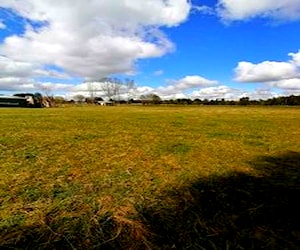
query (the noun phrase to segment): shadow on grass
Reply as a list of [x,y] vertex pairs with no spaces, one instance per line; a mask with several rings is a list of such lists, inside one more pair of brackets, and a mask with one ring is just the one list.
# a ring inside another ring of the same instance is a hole
[[300,223],[299,219],[300,207],[299,203],[300,193],[300,153],[289,152],[276,157],[267,157],[261,158],[251,164],[258,173],[257,177],[241,173],[232,173],[227,176],[218,176],[208,179],[200,179],[193,183],[177,190],[168,191],[157,198],[155,202],[149,200],[137,207],[142,219],[152,234],[152,242],[157,249],[300,249]]
[[[288,152],[283,155],[261,158],[251,163],[258,174],[254,176],[242,173],[232,173],[225,176],[215,176],[208,179],[199,179],[193,183],[164,192],[157,197],[149,197],[136,205],[137,215],[133,215],[131,219],[119,218],[110,214],[99,216],[96,211],[90,211],[86,214],[72,217],[60,217],[58,211],[50,211],[39,225],[28,227],[17,224],[2,228],[0,235],[0,249],[208,249],[300,249],[300,224],[299,217],[300,207],[298,203],[300,195],[300,153],[294,152]],[[69,207],[76,212],[76,207]],[[81,211],[79,203],[77,210]]]

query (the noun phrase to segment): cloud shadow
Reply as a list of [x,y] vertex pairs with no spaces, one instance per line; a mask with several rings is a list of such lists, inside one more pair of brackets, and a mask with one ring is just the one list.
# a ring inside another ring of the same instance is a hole
[[[251,163],[256,174],[250,174],[235,172],[231,173],[226,176],[213,176],[205,179],[201,178],[182,187],[169,189],[154,197],[149,197],[136,205],[137,214],[129,219],[115,217],[109,213],[95,218],[93,211],[76,216],[62,217],[55,209],[44,215],[43,223],[26,227],[19,223],[9,226],[0,233],[0,249],[7,249],[207,249],[300,249],[300,223],[299,216],[300,206],[298,200],[300,196],[300,152],[287,152],[277,156],[260,157]],[[82,200],[70,206],[71,211],[81,211]]]
[[300,225],[299,216],[300,206],[298,200],[300,196],[300,152],[287,152],[274,157],[260,157],[250,163],[257,174],[253,175],[235,172],[224,176],[217,176],[207,179],[200,179],[183,187],[166,191],[154,199],[144,201],[137,206],[141,219],[151,233],[152,237],[151,241],[156,249],[300,249]]

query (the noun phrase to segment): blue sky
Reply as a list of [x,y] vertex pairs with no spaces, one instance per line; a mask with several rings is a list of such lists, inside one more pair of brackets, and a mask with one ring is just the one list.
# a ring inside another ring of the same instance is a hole
[[137,97],[142,94],[155,93],[164,98],[186,98],[215,99],[219,98],[236,99],[247,96],[253,99],[263,99],[283,95],[300,94],[300,0],[262,0],[258,2],[243,0],[196,1],[176,0],[165,1],[161,0],[110,0],[104,1],[62,0],[55,3],[49,0],[1,0],[0,5],[0,93],[33,92],[43,92],[70,97],[78,94],[91,95],[85,80],[92,82],[97,95],[102,95],[99,79],[106,76],[114,76],[133,79],[137,86],[132,92]]

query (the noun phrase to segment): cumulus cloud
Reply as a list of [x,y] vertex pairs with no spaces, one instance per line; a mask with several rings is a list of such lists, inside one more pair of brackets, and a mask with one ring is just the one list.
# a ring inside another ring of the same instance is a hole
[[192,4],[185,0],[147,0],[143,1],[127,0],[109,0],[103,1],[93,0],[89,1],[69,0],[54,1],[50,0],[23,0],[22,4],[17,0],[2,0],[0,4],[1,8],[9,8],[20,16],[40,24],[38,28],[28,22],[24,34],[7,37],[0,46],[0,54],[16,62],[23,62],[29,65],[53,65],[63,69],[70,74],[88,79],[94,79],[114,73],[132,73],[136,60],[141,59],[161,56],[174,50],[174,45],[159,28],[163,26],[169,27],[176,26],[187,19]]
[[300,89],[300,50],[296,53],[288,53],[292,58],[291,60],[284,62],[266,61],[256,64],[248,62],[239,62],[235,70],[235,80],[239,82],[261,82],[265,83],[269,86],[274,87],[285,90],[289,90],[293,89],[295,90]]
[[34,81],[26,78],[18,77],[4,77],[0,78],[0,89],[4,91],[13,91],[28,90],[28,91],[33,90],[34,86]]
[[285,96],[296,95],[300,95],[300,89],[295,89],[297,90],[293,89],[285,89],[281,94],[281,96]]
[[243,97],[248,97],[253,100],[266,100],[270,98],[277,97],[279,96],[279,94],[273,91],[269,88],[259,88],[253,91],[251,91],[245,92],[245,93]]
[[[126,89],[120,89],[120,98],[125,99],[129,98],[138,99],[143,95],[154,94],[159,95],[163,100],[177,99],[188,98],[193,99],[197,99],[197,98],[202,100],[206,99],[211,100],[221,99],[230,100],[238,100],[243,97],[249,97],[253,100],[266,99],[278,96],[278,93],[274,92],[271,87],[263,88],[259,88],[251,91],[242,89],[233,88],[228,86],[223,85],[217,86],[213,86],[218,82],[203,78],[202,82],[206,84],[200,83],[196,89],[194,88],[195,84],[189,85],[190,87],[182,88],[177,86],[175,82],[179,82],[183,79],[189,79],[189,77],[185,77],[180,80],[173,80],[173,86],[172,84],[165,86],[159,86],[155,88],[148,86],[138,86],[130,91],[129,96]],[[89,82],[85,82],[77,85],[69,89],[68,95],[71,99],[74,95],[80,94],[88,97],[92,88],[95,95],[103,97],[104,99],[107,98],[106,94],[101,89],[101,83],[97,82],[92,82],[92,87]],[[287,89],[281,94],[295,93],[295,91],[292,92]]]
[[213,86],[219,83],[217,82],[219,81],[211,80],[207,79],[201,76],[196,75],[192,75],[190,76],[185,76],[185,77],[178,80],[168,80],[169,84],[166,86],[160,86],[156,88],[153,92],[167,99],[170,98],[180,98],[177,96],[182,96],[182,98],[187,96],[185,92],[196,88],[200,88],[209,86]]
[[300,67],[300,50],[296,53],[289,53],[288,55],[292,57],[292,58],[291,62],[299,67]]
[[65,79],[69,77],[65,74],[52,69],[49,69],[37,63],[35,63],[13,60],[9,58],[4,56],[0,56],[0,69],[1,67],[0,76],[0,90],[9,91],[42,91],[46,88],[52,91],[68,90],[70,89],[70,85],[59,83],[41,82],[36,79],[39,78],[63,78]]
[[201,76],[195,75],[190,75],[192,76],[187,76],[183,78],[173,82],[176,84],[174,86],[178,89],[184,90],[186,89],[200,87],[205,87],[218,84],[218,81],[214,80],[210,80],[205,78]]
[[286,79],[299,75],[297,67],[294,63],[290,62],[279,62],[269,61],[265,61],[258,64],[254,64],[249,62],[239,62],[237,67],[235,70],[236,75],[235,80],[239,82],[265,82],[277,80]]
[[248,97],[252,100],[260,100],[260,99],[264,100],[270,98],[279,96],[278,95],[278,94],[274,92],[269,88],[264,88],[256,89],[251,91],[247,90],[233,88],[228,86],[223,85],[221,86],[204,88],[196,91],[191,92],[191,98],[195,99],[198,98],[202,100],[204,99],[213,100],[218,100],[222,99],[229,100],[238,100],[243,97]]
[[202,99],[207,99],[211,100],[220,99],[234,100],[238,99],[245,94],[245,92],[241,90],[222,85],[222,86],[213,87],[209,87],[205,88],[195,91],[192,92],[191,95],[195,100],[197,98]]
[[257,1],[241,0],[219,0],[218,9],[219,14],[223,20],[228,21],[243,20],[255,17],[261,17],[270,18],[274,20],[288,20],[286,21],[299,20],[300,18],[300,4],[299,0],[261,0]]
[[67,79],[70,77],[62,72],[57,71],[46,67],[37,63],[33,63],[21,61],[13,60],[4,56],[0,56],[0,69],[1,67],[0,76],[0,90],[5,91],[29,91],[33,92],[40,91],[44,92],[45,90],[50,91],[50,89],[53,94],[56,91],[66,91],[70,90],[71,86],[69,85],[60,83],[42,82],[36,79],[52,79],[54,78]]
[[270,82],[269,85],[275,87],[286,90],[299,90],[300,92],[300,78],[294,78],[290,79],[280,80],[278,81]]
[[[195,75],[186,76],[178,80],[167,80],[168,85],[164,86],[159,86],[155,88],[148,86],[138,86],[131,91],[130,95],[135,98],[139,98],[141,95],[154,94],[158,94],[161,98],[166,99],[189,98],[190,92],[196,89],[208,87],[218,85],[218,81],[212,80],[207,79],[201,76]],[[87,82],[80,84],[76,85],[72,90],[72,94],[79,93],[88,96],[92,88],[95,93],[100,96],[105,94],[101,90],[101,82]],[[124,98],[126,99],[125,95],[127,91],[126,89],[122,90],[122,88],[120,91]]]
[[0,56],[0,69],[1,67],[0,75],[0,79],[10,77],[28,78],[41,77],[63,78],[68,78],[69,76],[64,73],[56,71],[57,70],[50,69],[45,66],[35,63],[13,60],[9,58],[2,56]]
[[[252,90],[239,89],[230,87],[229,86],[221,85],[222,86],[209,87],[205,87],[198,90],[195,90],[190,93],[178,92],[173,94],[161,93],[160,97],[163,99],[179,99],[183,98],[198,99],[205,100],[203,99],[214,100],[219,100],[223,99],[228,100],[238,100],[243,97],[248,97],[252,100],[259,100],[261,99],[266,100],[266,99],[279,96],[279,94],[273,91],[269,88],[258,89]],[[295,91],[284,90],[281,94],[295,94]],[[156,89],[152,89],[151,91],[147,92],[159,94],[160,92]],[[300,93],[300,89],[298,92]]]
[[214,86],[218,84],[218,81],[212,80],[207,79],[201,76],[196,75],[192,75],[190,76],[185,76],[185,77],[178,80],[168,80],[168,85],[155,88],[146,87],[138,88],[139,94],[146,94],[153,93],[158,95],[164,99],[186,98],[191,94],[187,93],[197,88],[201,88],[205,87]]
[[3,91],[24,92],[41,92],[44,94],[49,94],[49,93],[53,94],[60,91],[65,92],[71,91],[74,87],[67,84],[62,83],[42,82],[31,79],[24,77],[3,77],[1,78],[0,79],[0,89]]
[[13,60],[9,58],[2,56],[0,56],[0,67],[1,69],[0,74],[0,78],[8,77],[12,76],[17,77],[26,77],[34,75],[34,74],[37,69],[37,68],[34,64],[26,62],[16,61]]

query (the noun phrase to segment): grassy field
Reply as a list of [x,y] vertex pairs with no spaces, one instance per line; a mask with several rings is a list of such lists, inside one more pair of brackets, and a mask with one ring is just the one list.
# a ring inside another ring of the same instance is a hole
[[46,109],[0,109],[0,248],[41,249],[293,249],[299,249],[300,228],[298,200],[300,196],[299,174],[300,162],[300,107],[165,107],[161,106],[137,107],[107,107],[83,106]]

